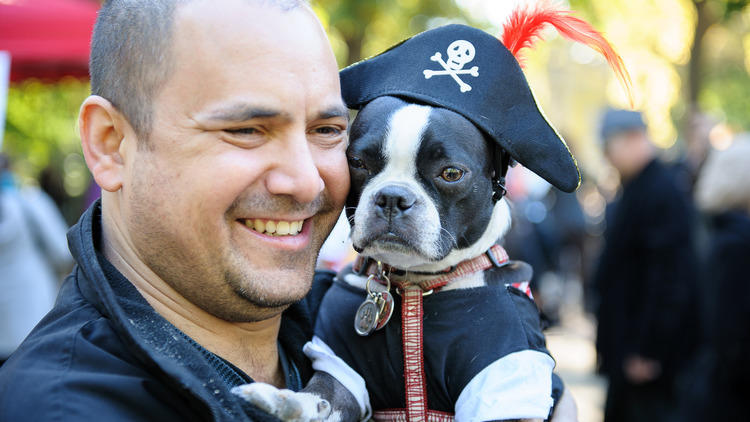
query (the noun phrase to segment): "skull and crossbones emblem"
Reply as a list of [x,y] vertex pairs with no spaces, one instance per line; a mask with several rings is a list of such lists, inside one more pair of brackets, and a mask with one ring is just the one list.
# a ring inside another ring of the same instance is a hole
[[462,69],[465,65],[473,60],[475,56],[475,47],[469,41],[463,40],[456,40],[451,43],[447,49],[448,58],[447,62],[442,59],[442,54],[438,52],[431,56],[430,60],[437,62],[442,66],[444,70],[439,70],[425,69],[423,72],[425,79],[429,79],[433,76],[438,75],[448,75],[452,77],[460,87],[460,92],[466,92],[471,90],[471,86],[463,81],[458,75],[468,74],[474,77],[478,77],[478,66],[474,66],[469,69]]

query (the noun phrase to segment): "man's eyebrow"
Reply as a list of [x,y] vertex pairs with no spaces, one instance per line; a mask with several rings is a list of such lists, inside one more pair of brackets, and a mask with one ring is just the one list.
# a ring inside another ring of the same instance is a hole
[[317,119],[322,120],[333,118],[342,117],[348,119],[349,117],[349,111],[347,107],[343,105],[338,105],[327,108],[318,113]]
[[210,112],[207,116],[209,120],[233,122],[243,122],[258,118],[277,118],[285,120],[292,120],[291,116],[286,112],[265,107],[248,104],[236,104]]

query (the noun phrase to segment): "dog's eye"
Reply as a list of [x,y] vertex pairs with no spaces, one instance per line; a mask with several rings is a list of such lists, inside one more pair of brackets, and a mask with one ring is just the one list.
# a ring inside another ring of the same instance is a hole
[[448,167],[443,170],[441,177],[442,179],[448,182],[456,182],[460,180],[464,175],[464,171],[460,169],[452,167]]
[[350,168],[357,169],[367,169],[366,165],[364,163],[360,158],[354,157],[349,157],[348,159],[348,163],[350,167]]

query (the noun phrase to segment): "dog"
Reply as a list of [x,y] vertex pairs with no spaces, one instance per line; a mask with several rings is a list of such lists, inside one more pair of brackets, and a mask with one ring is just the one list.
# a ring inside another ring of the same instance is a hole
[[[416,284],[451,275],[460,264],[486,255],[510,227],[510,209],[505,199],[498,199],[494,190],[497,171],[492,145],[474,124],[461,115],[448,109],[409,102],[395,97],[383,96],[371,101],[360,111],[352,125],[348,156],[352,185],[347,207],[352,227],[351,237],[354,248],[363,256],[394,269],[388,277],[394,285],[400,282]],[[552,405],[551,380],[554,362],[545,349],[536,306],[516,285],[524,289],[532,273],[527,265],[505,260],[484,271],[469,272],[455,277],[424,300],[424,375],[428,393],[427,402],[441,412],[455,412],[458,420],[480,417],[484,420],[515,419],[529,417],[546,418]],[[387,285],[369,282],[373,278],[359,271],[345,271],[323,301],[316,334],[363,377],[370,388],[373,409],[404,408],[404,367],[398,355],[402,332],[398,314],[379,331],[363,338],[337,321],[354,315],[368,290],[376,294],[387,290]],[[538,408],[527,415],[521,409],[512,410],[511,401],[522,402],[526,399],[525,406]],[[466,323],[473,323],[487,331],[466,335]],[[511,385],[514,375],[527,391],[518,394]],[[506,365],[518,369],[516,375],[505,372]],[[481,337],[485,334],[502,340],[496,343]],[[502,306],[507,309],[480,309],[488,306]],[[493,380],[504,379],[505,386],[498,386]],[[477,403],[488,399],[487,407]]]

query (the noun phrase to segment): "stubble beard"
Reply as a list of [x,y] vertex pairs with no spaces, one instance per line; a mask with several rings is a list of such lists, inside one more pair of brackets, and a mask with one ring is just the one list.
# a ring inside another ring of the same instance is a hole
[[252,210],[262,210],[267,214],[290,212],[298,212],[312,214],[313,231],[309,246],[303,250],[295,252],[279,252],[279,258],[274,261],[272,268],[258,268],[258,263],[235,249],[229,251],[230,256],[223,261],[228,263],[223,275],[223,281],[239,301],[240,305],[224,307],[211,311],[215,315],[232,322],[251,322],[266,319],[281,312],[291,305],[303,299],[311,289],[317,259],[320,248],[336,222],[335,207],[323,192],[316,200],[308,204],[301,204],[288,197],[277,197],[271,198],[265,195],[238,198],[227,210],[227,220],[232,224],[236,215],[253,215]]

